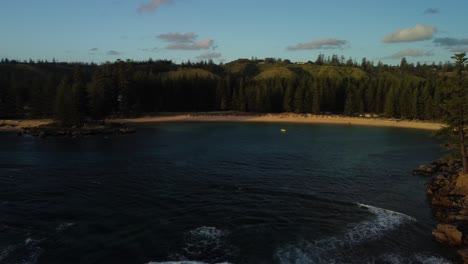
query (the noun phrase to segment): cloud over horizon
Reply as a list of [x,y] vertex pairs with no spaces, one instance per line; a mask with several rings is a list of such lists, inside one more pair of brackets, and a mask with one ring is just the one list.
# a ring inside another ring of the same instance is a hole
[[152,48],[145,48],[139,49],[140,51],[147,52],[158,52],[159,50],[159,48],[158,47],[154,47]]
[[468,38],[463,39],[451,38],[447,37],[445,38],[435,38],[433,42],[439,46],[453,46],[468,45]]
[[458,53],[468,53],[468,46],[464,46],[466,47],[455,47],[450,50],[451,52]]
[[348,43],[347,42],[346,40],[341,40],[334,38],[325,38],[323,39],[319,39],[304,43],[300,43],[293,46],[288,46],[287,49],[291,51],[302,50],[326,49],[336,49],[341,48]]
[[123,53],[114,50],[110,50],[106,52],[106,55],[111,56],[115,56],[120,55]]
[[191,42],[195,40],[198,36],[192,32],[187,32],[187,33],[180,34],[182,33],[167,33],[158,35],[157,38],[161,39],[168,42]]
[[404,57],[415,57],[432,56],[434,55],[432,51],[426,51],[418,49],[413,49],[407,48],[409,49],[402,50],[396,53],[382,58],[383,59],[401,59]]
[[432,39],[434,34],[437,32],[437,28],[432,26],[418,24],[412,28],[408,28],[400,29],[391,33],[384,37],[383,42],[386,43],[409,42],[419,41]]
[[214,41],[210,39],[208,39],[197,42],[183,43],[181,42],[169,44],[170,45],[166,46],[166,49],[175,50],[197,50],[208,49],[212,47],[214,43]]
[[169,43],[165,48],[169,50],[192,50],[215,49],[214,42],[212,39],[206,39],[197,41],[198,35],[192,32],[188,32],[186,33],[167,33],[158,35],[157,38]]
[[468,38],[461,39],[453,38],[445,37],[447,38],[437,38],[433,40],[433,43],[437,45],[437,46],[444,47],[448,49],[450,49],[451,52],[458,53],[468,52]]
[[162,5],[166,4],[170,4],[174,2],[174,0],[152,0],[148,3],[142,4],[138,7],[137,11],[141,13],[144,12],[152,12],[159,8]]
[[427,8],[424,12],[424,14],[436,14],[440,13],[439,9],[437,8]]
[[198,59],[203,60],[218,59],[222,57],[222,54],[217,52],[206,52],[196,57]]

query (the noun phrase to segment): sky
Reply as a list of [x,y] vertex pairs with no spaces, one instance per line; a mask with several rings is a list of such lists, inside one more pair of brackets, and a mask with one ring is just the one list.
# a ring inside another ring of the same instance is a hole
[[361,62],[363,57],[370,61],[393,65],[400,63],[402,56],[409,62],[434,63],[450,61],[453,53],[468,51],[468,30],[466,14],[468,1],[456,0],[451,1],[433,0],[329,0],[325,1],[307,0],[134,0],[1,0],[0,5],[0,58],[23,60],[52,60],[72,62],[112,62],[118,59],[127,60],[169,59],[177,63],[212,59],[216,63],[233,61],[239,58],[280,58],[298,62],[315,61],[319,53],[328,56],[335,54]]

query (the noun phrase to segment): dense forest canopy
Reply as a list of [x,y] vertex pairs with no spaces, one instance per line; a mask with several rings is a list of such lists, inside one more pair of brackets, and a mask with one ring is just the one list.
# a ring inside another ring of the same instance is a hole
[[438,120],[443,116],[439,107],[447,97],[445,90],[449,81],[456,70],[453,64],[410,64],[403,58],[399,66],[377,65],[364,59],[360,63],[335,55],[326,58],[322,53],[314,62],[294,63],[288,60],[268,58],[264,59],[242,59],[219,65],[211,61],[175,63],[165,60],[136,62],[119,60],[102,64],[64,63],[41,61],[18,62],[5,59],[0,60],[0,118],[54,118],[66,125],[80,125],[90,118],[100,120],[112,116],[137,116],[142,114],[166,111],[218,111],[231,110],[251,112],[281,112],[341,114],[353,116],[365,113],[388,117],[429,120]]

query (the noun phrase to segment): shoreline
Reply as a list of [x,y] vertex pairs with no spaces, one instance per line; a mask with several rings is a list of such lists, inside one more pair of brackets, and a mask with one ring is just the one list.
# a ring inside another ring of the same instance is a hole
[[[264,114],[233,112],[192,112],[188,113],[164,113],[134,118],[115,118],[107,119],[106,121],[122,123],[129,125],[148,124],[170,122],[218,122],[273,123],[290,123],[313,124],[327,124],[342,125],[363,126],[388,127],[430,130],[434,131],[440,129],[443,125],[440,123],[424,121],[378,118],[354,117],[334,115],[319,115],[307,114],[285,113]],[[27,127],[36,127],[42,125],[49,124],[54,121],[50,119],[27,119],[23,120],[0,120],[0,131],[20,131]]]
[[258,114],[222,112],[200,112],[196,113],[168,113],[157,115],[134,118],[126,118],[112,119],[109,121],[131,124],[145,124],[169,122],[218,122],[273,123],[291,123],[314,124],[327,124],[342,125],[363,126],[390,127],[416,129],[430,130],[434,131],[439,129],[443,126],[441,123],[422,121],[415,121],[394,119],[376,118],[354,117],[331,115],[323,115],[301,114],[290,113],[266,114]]
[[36,127],[52,123],[54,121],[51,119],[18,119],[14,120],[10,119],[0,119],[0,131],[11,131],[16,132],[20,131],[25,128],[32,127]]

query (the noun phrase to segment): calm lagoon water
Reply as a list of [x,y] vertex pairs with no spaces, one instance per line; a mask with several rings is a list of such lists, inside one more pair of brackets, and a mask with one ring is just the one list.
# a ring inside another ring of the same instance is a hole
[[[441,156],[438,144],[427,131],[391,128],[294,124],[198,123],[167,123],[142,127],[135,135],[77,139],[65,138],[40,139],[17,136],[13,133],[0,133],[0,264],[27,263],[51,264],[60,263],[134,263],[139,264],[172,262],[233,263],[455,263],[454,252],[434,241],[430,232],[436,224],[427,202],[424,185],[428,179],[411,173],[418,165],[427,163]],[[287,129],[287,133],[280,133],[281,128]]]

